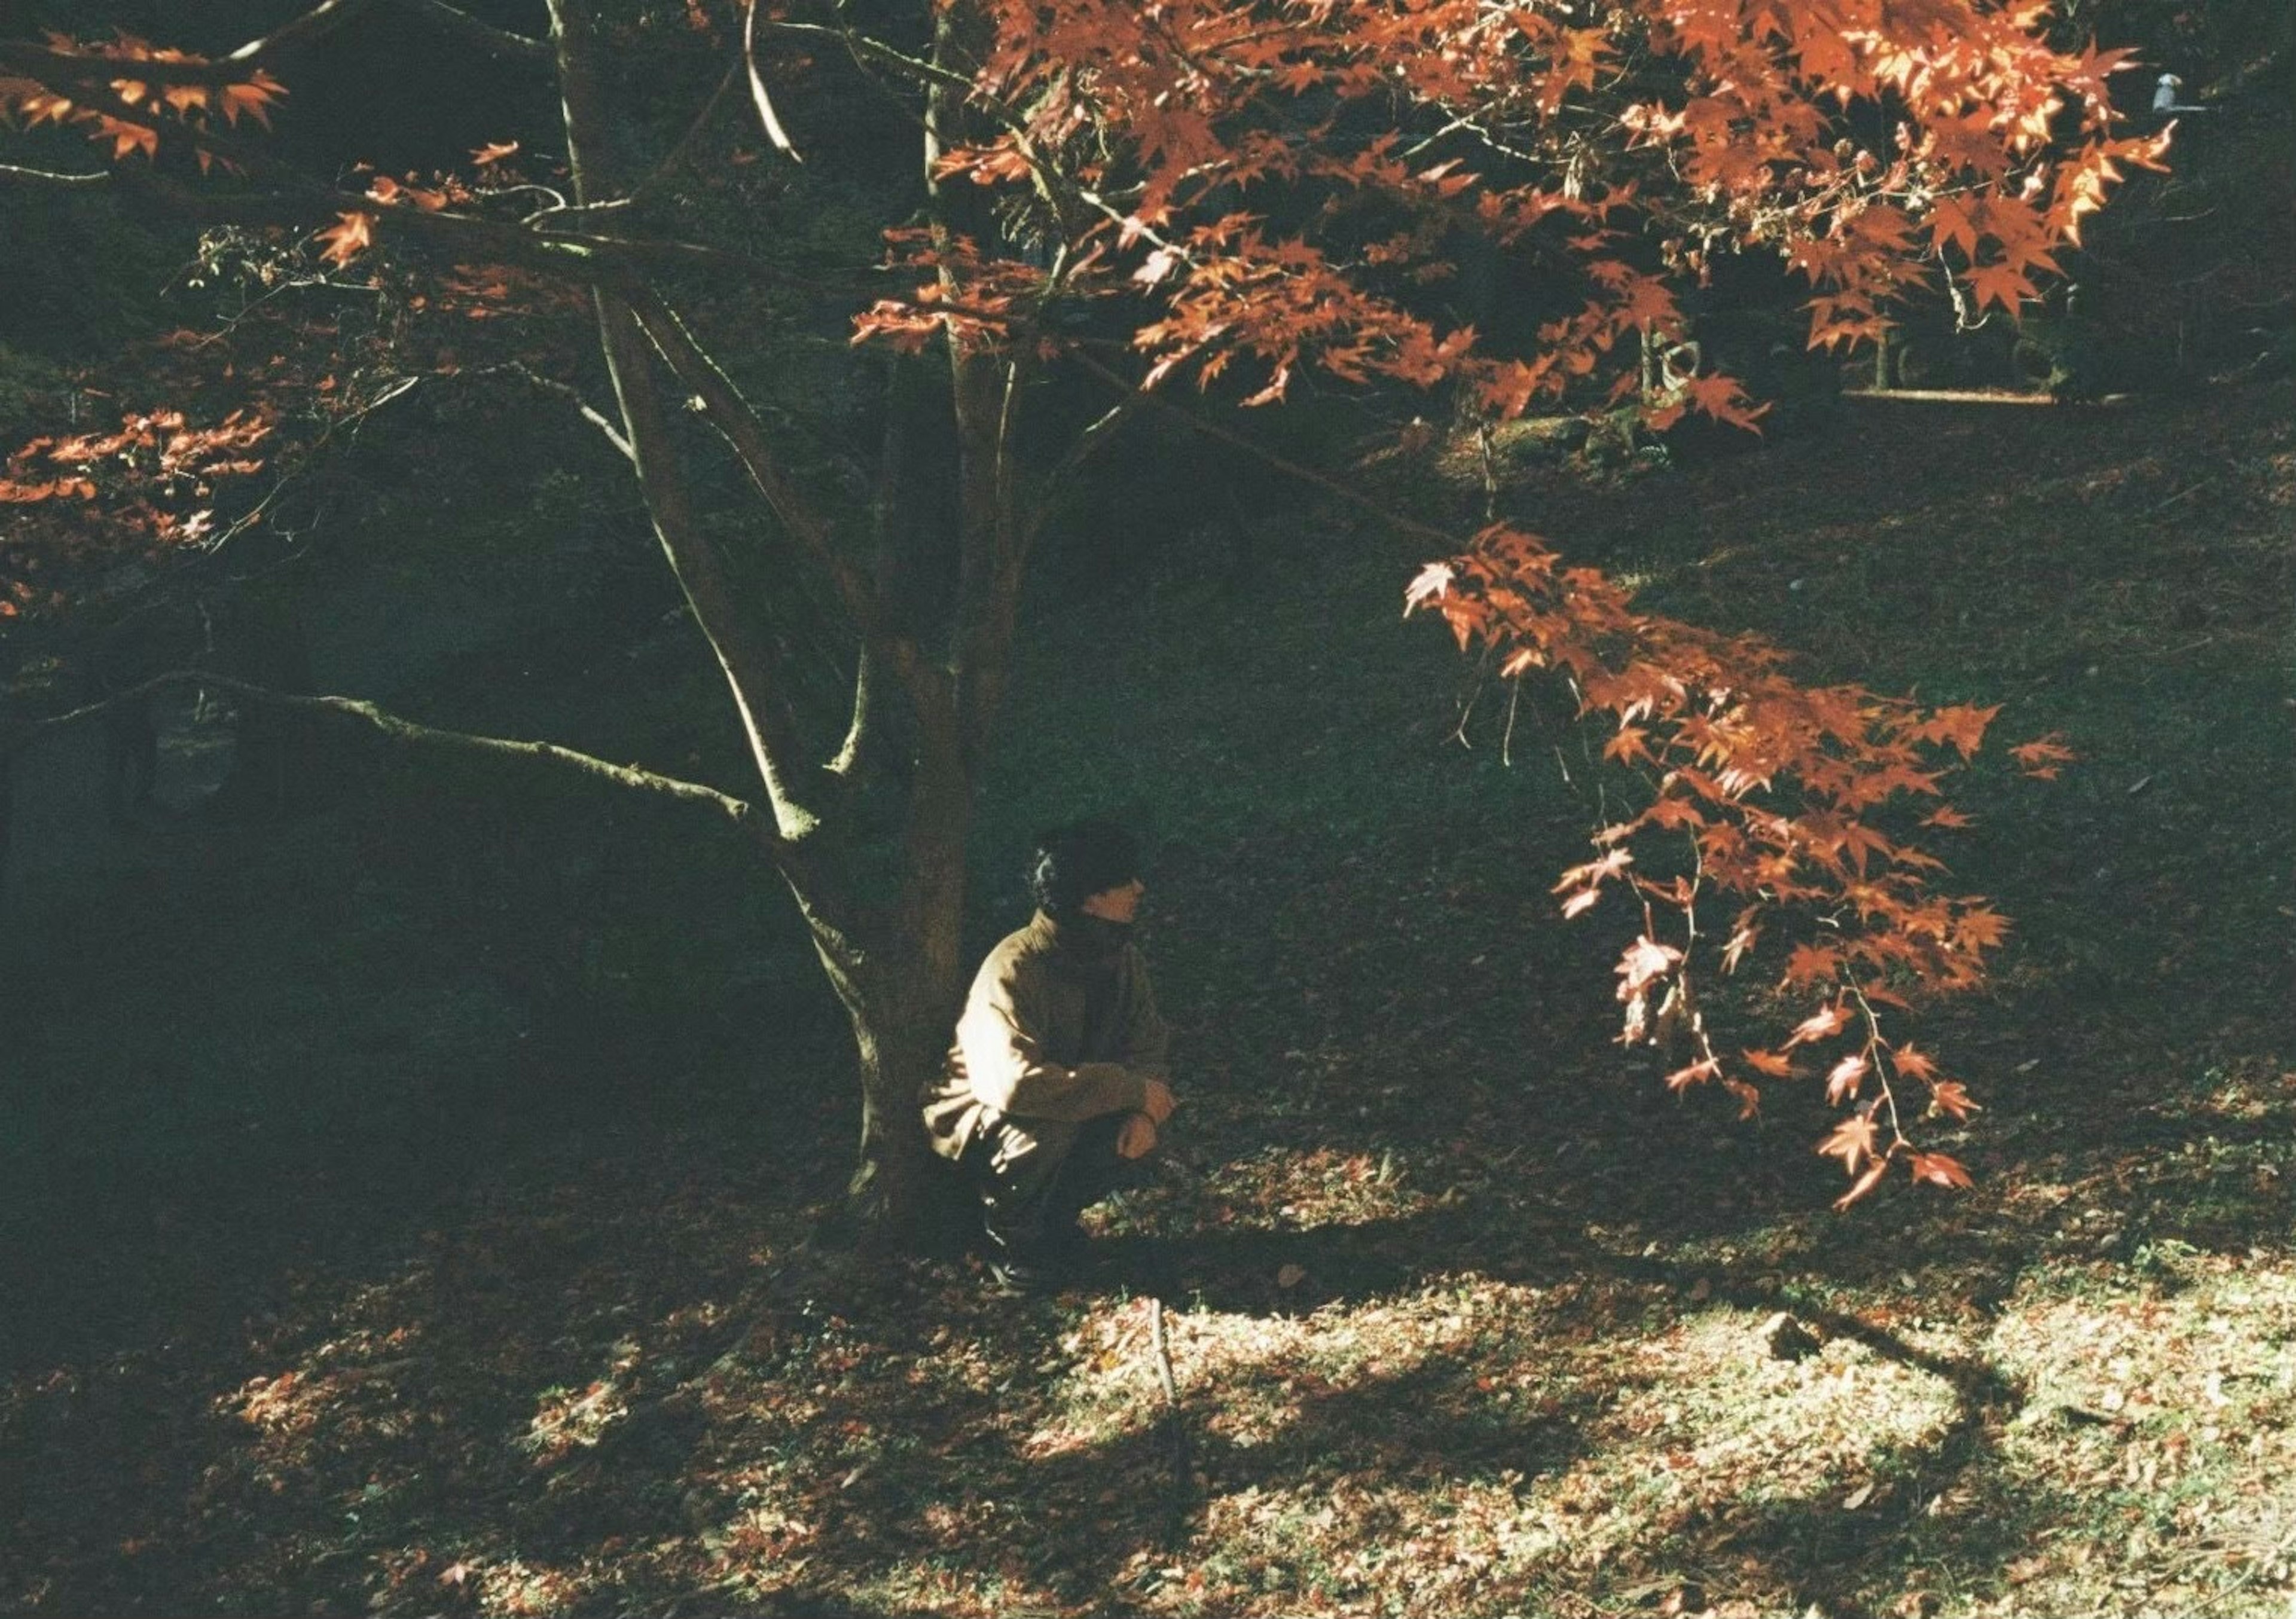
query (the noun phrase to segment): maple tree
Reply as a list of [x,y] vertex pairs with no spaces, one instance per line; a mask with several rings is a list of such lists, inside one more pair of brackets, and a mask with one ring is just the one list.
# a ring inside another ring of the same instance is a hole
[[[1756,429],[1765,406],[1710,367],[1646,390],[1638,354],[1682,330],[1685,297],[1730,256],[1770,255],[1807,281],[1814,347],[1871,341],[1923,287],[2013,311],[2131,165],[2158,163],[2163,137],[2122,131],[2106,88],[2122,54],[2052,44],[2043,0],[1652,0],[1500,5],[1477,1],[958,0],[872,17],[689,0],[681,21],[722,50],[775,163],[804,157],[786,87],[837,72],[923,126],[918,219],[886,232],[888,292],[860,311],[856,335],[945,364],[955,462],[955,565],[945,574],[899,527],[839,519],[816,507],[708,331],[742,288],[810,286],[800,273],[734,239],[663,229],[638,201],[721,176],[734,156],[701,138],[718,96],[651,167],[630,155],[631,85],[606,70],[655,20],[648,8],[548,0],[545,32],[518,35],[435,0],[412,7],[472,46],[556,77],[563,172],[526,168],[507,139],[479,149],[463,175],[314,181],[270,152],[258,128],[291,86],[275,68],[381,0],[329,0],[266,37],[214,57],[122,37],[0,43],[0,107],[18,124],[83,132],[123,189],[193,216],[291,226],[334,273],[422,276],[467,312],[587,298],[613,407],[587,413],[632,468],[662,550],[725,675],[760,784],[756,805],[634,772],[631,783],[712,801],[788,881],[855,1029],[865,1095],[859,1192],[899,1206],[922,1162],[911,1100],[940,1052],[963,981],[964,852],[979,774],[1011,668],[1021,583],[1062,486],[1133,416],[1193,388],[1265,407],[1314,374],[1336,388],[1446,389],[1466,421],[1624,404],[1662,429],[1691,413]],[[1824,1144],[1864,1194],[1897,1162],[1919,1181],[1965,1184],[1960,1165],[1914,1145],[1900,1089],[1956,1117],[1974,1105],[1922,1050],[1886,1035],[1877,1008],[1978,984],[2005,924],[1982,900],[1939,894],[1906,806],[1950,828],[1939,779],[1978,749],[1994,714],[1799,682],[1774,647],[1641,612],[1619,585],[1506,523],[1464,539],[1414,524],[1456,554],[1423,572],[1409,594],[1514,677],[1552,671],[1610,731],[1605,755],[1647,782],[1642,808],[1596,830],[1597,857],[1558,885],[1567,915],[1628,891],[1646,920],[1618,967],[1628,1039],[1683,1038],[1692,1058],[1669,1083],[1724,1084],[1745,1104],[1815,1057],[1847,1119]],[[849,707],[828,727],[794,700],[789,650],[745,601],[701,505],[681,400],[716,431],[758,498],[776,568],[836,605],[856,672]],[[184,428],[148,415],[111,438],[29,446],[8,464],[8,498],[70,524],[94,509],[90,463],[169,456]],[[1772,1046],[1722,1051],[1693,988],[1761,950],[1782,953],[1781,983],[1813,1010]],[[1046,459],[1017,451],[1032,380],[1061,365],[1102,380],[1108,408]],[[1447,311],[1469,249],[1502,254],[1521,297],[1487,332]],[[274,416],[259,399],[201,427],[198,467],[242,473]],[[898,875],[872,895],[853,857],[866,803],[891,806]],[[197,542],[195,522],[132,494],[108,509],[152,544]],[[2048,740],[2021,756],[2040,774],[2064,756]]]

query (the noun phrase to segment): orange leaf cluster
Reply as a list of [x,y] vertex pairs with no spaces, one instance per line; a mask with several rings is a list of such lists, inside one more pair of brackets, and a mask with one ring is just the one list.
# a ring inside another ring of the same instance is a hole
[[46,61],[38,78],[0,75],[0,119],[78,127],[116,160],[139,154],[146,159],[157,158],[164,133],[186,139],[203,170],[218,159],[200,134],[250,120],[267,127],[272,109],[286,93],[282,83],[258,67],[236,77],[218,71],[206,77],[187,70],[217,69],[209,58],[126,35],[87,43],[52,31],[46,37]]
[[[1176,0],[1145,8],[1088,0],[987,0],[989,41],[973,86],[1000,133],[943,153],[941,171],[1004,191],[1068,251],[1058,290],[1151,296],[1156,309],[1133,339],[1160,377],[1184,367],[1205,383],[1232,367],[1249,370],[1253,400],[1276,400],[1309,368],[1344,380],[1458,381],[1484,412],[1509,418],[1540,400],[1601,399],[1629,394],[1630,339],[1680,330],[1680,293],[1729,252],[1771,252],[1808,279],[1814,347],[1874,339],[1907,292],[1944,274],[1964,279],[1980,306],[2024,300],[2130,164],[2158,164],[2161,137],[2122,135],[2106,88],[2124,55],[2052,46],[2038,8],[1972,0],[1767,0],[1761,4],[1631,0],[1583,12],[1464,0],[1307,1],[1275,8],[1247,0]],[[1419,289],[1447,276],[1462,232],[1480,235],[1579,296],[1523,353],[1500,353],[1431,315]],[[1706,373],[1646,405],[1662,426],[1691,411],[1751,429],[1762,413],[1732,378]],[[1010,266],[976,257],[969,271],[944,266],[941,300],[987,307]],[[898,337],[918,329],[889,307],[866,329]]]
[[[1978,987],[2008,924],[1982,897],[1940,893],[1931,880],[1944,867],[1915,839],[1921,823],[1944,823],[1941,780],[1978,753],[1997,709],[1968,704],[1931,708],[1851,685],[1807,685],[1792,677],[1776,649],[1752,636],[1726,636],[1634,609],[1624,589],[1592,569],[1567,568],[1541,537],[1502,524],[1484,530],[1466,553],[1428,567],[1408,590],[1406,610],[1439,613],[1464,649],[1486,649],[1508,675],[1548,669],[1568,677],[1584,719],[1612,732],[1604,757],[1641,781],[1640,808],[1594,831],[1597,855],[1554,885],[1566,918],[1588,912],[1612,893],[1638,901],[1644,921],[1617,967],[1628,1042],[1664,1037],[1661,997],[1686,1008],[1694,977],[1729,974],[1758,953],[1775,960],[1781,993],[1821,997],[1772,1049],[1725,1059],[1694,1013],[1670,1033],[1692,1039],[1695,1059],[1667,1080],[1676,1089],[1716,1080],[1748,1102],[1757,1080],[1790,1080],[1796,1047],[1822,1053],[1827,1100],[1850,1115],[1819,1148],[1854,1176],[1850,1202],[1880,1183],[1875,1166],[1902,1160],[1917,1181],[1965,1185],[1961,1165],[1911,1143],[1899,1092],[1926,1094],[1930,1114],[1964,1120],[1977,1105],[1926,1051],[1885,1035],[1879,1008]],[[2049,738],[2012,750],[2030,773],[2053,769],[2066,750]],[[1700,921],[1701,908],[1719,904],[1733,920],[1718,945]]]
[[196,425],[179,410],[128,413],[115,430],[34,438],[0,462],[0,503],[18,508],[0,542],[0,596],[9,617],[58,609],[125,563],[149,561],[208,538],[215,524],[214,505],[220,490],[262,470],[276,418],[266,409],[239,408],[206,425]]

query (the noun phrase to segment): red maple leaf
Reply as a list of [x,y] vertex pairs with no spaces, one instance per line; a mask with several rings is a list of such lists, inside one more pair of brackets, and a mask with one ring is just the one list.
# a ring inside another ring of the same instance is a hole
[[337,225],[317,233],[316,240],[324,245],[322,258],[340,266],[347,267],[354,258],[372,247],[374,217],[369,213],[352,211],[340,214]]
[[1839,1034],[1849,1025],[1850,1014],[1841,1004],[1836,1003],[1823,1008],[1796,1026],[1787,1039],[1788,1047],[1830,1037]]
[[1958,1120],[1965,1120],[1980,1108],[1959,1082],[1940,1079],[1934,1082],[1931,1089],[1931,1111],[1947,1114]]
[[1622,980],[1616,997],[1624,1002],[1642,993],[1648,985],[1666,976],[1684,959],[1681,950],[1660,943],[1646,936],[1638,937],[1623,953],[1616,971]]
[[1855,1174],[1862,1165],[1875,1157],[1876,1132],[1873,1119],[1868,1116],[1861,1114],[1841,1121],[1816,1149],[1818,1155],[1841,1157],[1846,1172]]
[[1950,1189],[1967,1189],[1972,1186],[1972,1180],[1965,1166],[1947,1155],[1915,1151],[1909,1156],[1909,1166],[1915,1182],[1928,1182]]

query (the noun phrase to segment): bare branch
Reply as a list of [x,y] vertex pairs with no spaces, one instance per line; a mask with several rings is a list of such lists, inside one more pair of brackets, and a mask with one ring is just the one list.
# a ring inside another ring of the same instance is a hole
[[649,289],[631,288],[625,294],[644,331],[685,388],[701,400],[713,426],[718,428],[777,518],[810,560],[826,573],[857,626],[865,634],[874,618],[874,601],[867,583],[855,566],[833,548],[827,524],[812,511],[782,472],[767,437],[765,425],[734,384],[667,304]]
[[504,364],[475,368],[461,374],[468,376],[499,374],[515,376],[538,389],[568,400],[583,418],[600,431],[620,456],[627,460],[635,459],[630,444],[615,424],[571,385],[537,372],[521,362],[510,362]]
[[1150,400],[1150,389],[1136,386],[1086,428],[1044,478],[1039,496],[1022,529],[1024,551],[1032,546],[1053,515],[1062,485],[1094,455],[1112,442],[1118,429]]
[[860,650],[855,676],[853,698],[847,732],[837,753],[824,767],[825,774],[847,782],[857,777],[877,732],[878,706],[875,700],[874,655],[865,642]]
[[550,61],[553,50],[547,40],[521,35],[495,26],[440,0],[399,0],[403,4],[447,31],[494,55],[539,61]]
[[836,549],[829,525],[813,512],[782,472],[760,417],[669,307],[648,289],[636,288],[625,293],[640,328],[667,361],[679,381],[701,401],[705,411],[803,555],[825,574],[851,618],[861,642],[853,717],[844,743],[824,768],[832,777],[848,777],[857,770],[871,700],[870,685],[877,670],[889,671],[914,701],[924,702],[929,677],[913,639],[888,632],[882,621],[880,591],[854,562]]
[[991,457],[986,478],[987,520],[965,536],[957,650],[963,673],[961,732],[968,756],[977,759],[983,754],[1010,675],[1020,589],[1033,528],[1017,520],[1015,480],[1012,455],[1025,373],[1021,359],[1013,356],[1004,362],[994,423],[986,446]]
[[[780,832],[792,843],[819,828],[820,821],[792,780],[805,756],[797,714],[784,683],[786,652],[746,606],[718,547],[701,522],[644,330],[619,288],[601,283],[594,290],[602,350],[632,450],[635,470],[658,540],[728,685]],[[618,179],[602,143],[606,119],[594,68],[595,43],[589,34],[586,9],[576,0],[550,0],[570,178],[578,205],[586,205]],[[812,883],[785,864],[783,870],[802,904]]]
[[112,57],[76,51],[56,50],[20,41],[0,42],[0,63],[44,84],[67,81],[84,86],[104,86],[126,78],[153,87],[188,85],[211,86],[241,83],[283,51],[311,42],[334,31],[375,4],[378,0],[322,0],[321,4],[258,38],[247,42],[220,59],[171,60],[147,56]]
[[[975,84],[970,77],[935,61],[917,58],[853,29],[811,23],[766,20],[758,26],[791,36],[835,38],[845,45],[855,63],[873,84],[882,85],[867,66],[871,61],[890,67],[926,90],[971,98]],[[1038,144],[1025,122],[993,99],[980,110],[1012,136],[1030,167],[1034,184],[1058,217],[1063,237],[1073,241],[1078,233],[1071,202],[1087,196]]]
[[756,60],[755,39],[758,7],[753,3],[746,8],[742,41],[742,56],[752,101],[767,135],[775,146],[795,163],[803,159],[779,119]]
[[737,67],[729,67],[687,127],[650,172],[632,187],[627,196],[614,202],[592,204],[593,209],[632,205],[646,195],[675,168],[702,133],[740,71]]
[[1399,531],[1437,541],[1456,551],[1458,536],[1382,505],[1345,482],[1275,454],[1245,436],[1216,424],[1152,390],[1145,390],[1080,350],[1073,355],[1078,363],[1111,385],[1139,397],[1149,405],[1177,419],[1200,433],[1241,449],[1275,469],[1325,491]]
[[758,843],[777,862],[789,859],[796,850],[755,805],[709,787],[629,765],[618,765],[554,744],[487,736],[428,726],[391,713],[369,701],[332,695],[292,695],[204,670],[176,670],[162,674],[106,699],[0,732],[0,766],[47,735],[84,724],[120,707],[146,701],[163,691],[192,684],[262,707],[359,725],[391,745],[471,760],[508,764],[534,763],[570,771],[598,782],[707,809]]
[[[852,280],[831,281],[803,275],[748,255],[677,239],[619,237],[584,232],[529,228],[448,209],[432,210],[337,190],[274,158],[258,146],[220,130],[147,120],[138,127],[162,129],[278,189],[208,193],[151,168],[114,170],[112,181],[183,217],[201,222],[315,226],[345,212],[369,216],[377,233],[434,245],[467,261],[512,265],[588,286],[628,286],[645,271],[668,270],[766,282],[828,297],[864,298],[1021,329],[1011,311],[987,310],[944,298],[929,305],[895,296],[867,280],[888,274],[880,267],[857,267]],[[0,182],[38,174],[0,169]],[[584,203],[565,211],[578,215],[603,203]],[[71,176],[73,184],[95,184],[96,177]],[[0,66],[6,66],[9,46],[0,43]]]
[[660,388],[652,373],[647,339],[636,315],[617,292],[602,289],[596,295],[603,344],[633,452],[633,463],[659,541],[727,683],[779,825],[792,840],[815,829],[819,820],[794,780],[805,755],[799,720],[784,683],[786,655],[743,603],[718,548],[700,522]]
[[[882,616],[892,612],[893,590],[902,556],[896,539],[902,531],[901,491],[909,469],[910,437],[902,391],[902,356],[890,351],[886,356],[885,419],[871,504],[874,593]],[[881,735],[880,715],[879,648],[865,638],[857,662],[851,712],[846,738],[826,769],[831,776],[848,781],[857,779]]]
[[[640,273],[655,270],[697,273],[778,285],[833,298],[873,298],[883,303],[991,323],[1019,331],[1028,328],[1011,310],[991,310],[944,297],[930,303],[890,294],[882,278],[891,273],[877,266],[858,266],[852,281],[831,281],[804,275],[746,254],[676,239],[646,239],[522,228],[448,210],[428,212],[409,204],[380,205],[371,199],[329,192],[331,210],[361,210],[375,217],[379,231],[400,230],[406,234],[568,279],[633,290]],[[585,203],[570,211],[578,213],[604,204]],[[873,285],[860,277],[878,278]]]
[[[372,9],[379,0],[322,0],[319,4],[214,60],[108,57],[48,49],[12,41],[0,45],[0,60],[45,84],[53,74],[85,80],[92,75],[104,81],[127,77],[153,86],[240,83],[284,53],[317,42]],[[499,29],[440,0],[398,0],[401,4],[461,38],[493,54],[540,61],[550,58],[549,43]]]
[[[315,40],[345,24],[373,4],[376,0],[322,0],[321,4],[260,37],[250,41],[233,51],[219,64],[250,70],[281,51]],[[138,78],[144,77],[138,63]]]
[[[586,285],[619,285],[649,269],[695,272],[765,281],[835,297],[868,297],[871,290],[858,282],[838,283],[798,275],[745,255],[675,239],[632,239],[572,231],[537,230],[447,209],[433,211],[332,189],[240,142],[225,140],[209,131],[184,128],[175,132],[281,189],[272,192],[205,194],[167,176],[138,171],[135,183],[172,209],[205,222],[313,225],[349,211],[371,217],[377,233],[430,244],[473,262],[513,265]],[[943,303],[932,307],[988,317],[987,314]]]
[[766,29],[802,34],[814,33],[833,36],[846,45],[849,58],[867,86],[893,107],[899,115],[922,127],[922,110],[904,98],[899,88],[878,73],[865,58],[865,46],[877,44],[848,29],[832,29],[823,25],[781,22],[767,18],[759,22]]
[[972,81],[963,75],[902,52],[853,29],[798,21],[761,19],[758,26],[767,31],[791,36],[832,38],[844,45],[856,58],[865,57],[895,68],[922,85],[937,85],[970,94],[973,87]]
[[111,172],[75,173],[49,171],[0,163],[0,183],[64,188],[87,188],[107,184],[111,179]]

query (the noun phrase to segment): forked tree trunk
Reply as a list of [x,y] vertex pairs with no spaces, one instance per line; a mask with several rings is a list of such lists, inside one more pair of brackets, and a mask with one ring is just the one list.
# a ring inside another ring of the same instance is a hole
[[[951,342],[951,405],[960,443],[960,567],[955,608],[913,615],[890,600],[926,573],[916,556],[881,565],[873,611],[863,611],[865,683],[846,748],[823,769],[805,756],[772,647],[726,577],[714,545],[696,519],[670,413],[634,299],[652,295],[603,284],[597,290],[602,343],[644,497],[666,555],[719,663],[744,724],[775,826],[775,855],[854,1032],[863,1100],[858,1159],[848,1206],[863,1240],[878,1247],[930,1239],[938,1198],[919,1104],[947,1048],[965,985],[962,938],[967,840],[983,740],[1008,669],[1021,553],[1007,462],[1017,372],[993,349]],[[882,908],[857,904],[824,833],[851,804],[842,773],[861,768],[878,731],[911,750],[893,903]],[[583,35],[588,0],[552,0],[570,162],[578,202],[608,193],[607,120],[589,74]],[[937,92],[936,112],[947,116],[956,103]],[[890,725],[876,716],[906,708]]]

